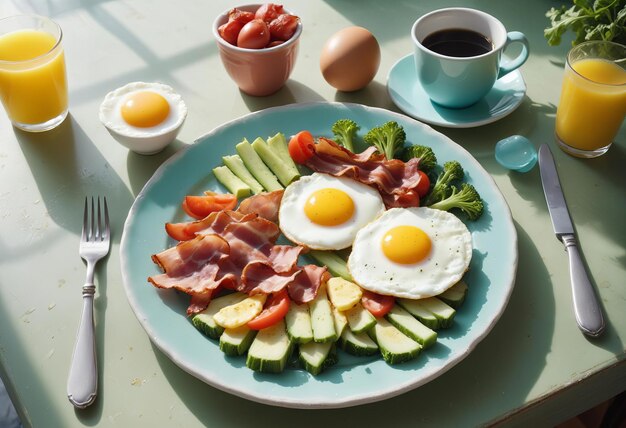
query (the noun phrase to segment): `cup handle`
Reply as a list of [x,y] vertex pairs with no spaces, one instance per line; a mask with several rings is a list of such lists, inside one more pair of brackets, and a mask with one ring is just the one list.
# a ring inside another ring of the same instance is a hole
[[512,31],[507,33],[507,39],[503,48],[503,52],[508,46],[508,45],[514,42],[518,42],[522,44],[522,51],[516,58],[506,62],[506,64],[501,64],[499,68],[498,79],[513,71],[518,68],[525,63],[528,58],[529,54],[529,44],[527,39],[523,33],[516,31]]

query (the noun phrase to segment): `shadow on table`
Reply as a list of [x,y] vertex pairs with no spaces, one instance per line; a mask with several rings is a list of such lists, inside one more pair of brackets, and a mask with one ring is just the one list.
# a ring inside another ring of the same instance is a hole
[[[111,234],[113,243],[119,243],[125,218],[133,198],[127,187],[72,116],[68,115],[67,119],[58,127],[50,131],[42,133],[29,133],[16,129],[14,131],[37,186],[48,217],[62,229],[57,235],[48,232],[46,241],[38,242],[37,250],[41,251],[54,245],[55,237],[68,232],[76,236],[76,250],[78,250],[78,244],[82,226],[84,200],[85,196],[107,196],[111,222]],[[98,361],[103,361],[105,345],[104,340],[104,331],[107,302],[107,272],[105,266],[108,256],[100,264],[97,275],[97,289],[95,301],[95,318]],[[95,404],[85,410],[77,411],[77,418],[87,425],[96,423],[102,418],[102,407],[98,399]],[[22,248],[13,242],[10,257],[20,257],[33,251],[32,244],[25,240]],[[0,325],[4,325],[3,334],[10,335],[12,330],[8,328],[14,320],[2,319],[3,315],[10,312],[0,310]],[[80,288],[70,290],[76,294],[75,312],[78,322],[81,307]],[[60,421],[55,422],[54,410],[50,407],[48,415],[50,426],[58,425]],[[76,252],[71,260],[65,259],[64,263],[79,264],[80,260]],[[78,324],[66,330],[73,336]],[[16,335],[11,340],[17,347],[21,346]],[[99,364],[99,377],[103,378],[103,364]],[[33,385],[31,390],[44,391],[45,388]],[[23,352],[24,365],[28,365],[26,358],[27,353]],[[101,394],[103,382],[100,382],[99,394]],[[55,401],[42,399],[39,403]],[[35,385],[37,380],[30,379]]]

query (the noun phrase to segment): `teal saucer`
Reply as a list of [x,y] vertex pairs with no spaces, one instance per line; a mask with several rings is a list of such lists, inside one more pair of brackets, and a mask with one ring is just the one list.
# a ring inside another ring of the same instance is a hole
[[470,128],[494,122],[513,112],[521,104],[526,92],[526,85],[519,70],[515,70],[497,81],[491,91],[481,100],[472,106],[461,109],[453,109],[440,106],[432,102],[417,79],[413,55],[409,54],[395,63],[388,74],[387,85],[388,92],[393,102],[405,113],[423,122],[435,125],[453,128]]

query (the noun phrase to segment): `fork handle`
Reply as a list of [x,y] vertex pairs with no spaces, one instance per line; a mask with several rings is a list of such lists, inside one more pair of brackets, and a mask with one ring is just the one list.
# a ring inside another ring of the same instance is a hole
[[69,400],[76,408],[85,408],[92,404],[95,400],[97,392],[97,365],[95,341],[95,330],[93,312],[93,306],[95,290],[95,285],[92,283],[86,283],[83,287],[83,309],[68,377],[67,390]]

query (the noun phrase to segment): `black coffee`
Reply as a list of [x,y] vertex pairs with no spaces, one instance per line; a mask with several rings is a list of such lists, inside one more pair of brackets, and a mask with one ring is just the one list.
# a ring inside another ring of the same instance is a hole
[[439,54],[452,57],[471,57],[485,54],[493,49],[492,42],[485,36],[475,31],[464,29],[447,29],[435,32],[427,36],[422,43],[428,49]]

